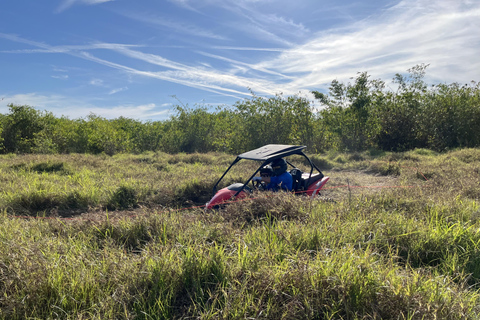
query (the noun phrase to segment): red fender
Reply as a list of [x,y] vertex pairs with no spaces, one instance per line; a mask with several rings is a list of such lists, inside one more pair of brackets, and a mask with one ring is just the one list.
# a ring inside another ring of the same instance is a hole
[[307,187],[306,192],[307,195],[312,197],[312,198],[316,195],[320,193],[318,192],[322,189],[329,179],[329,178],[327,175],[320,180],[311,184],[311,185]]
[[[220,205],[231,200],[238,191],[244,185],[240,183],[236,183],[227,187],[220,189],[212,198],[208,203],[207,201],[205,208],[208,209],[212,209],[216,206]],[[242,199],[247,197],[247,192],[252,190],[246,186],[245,189],[240,192],[235,199]]]

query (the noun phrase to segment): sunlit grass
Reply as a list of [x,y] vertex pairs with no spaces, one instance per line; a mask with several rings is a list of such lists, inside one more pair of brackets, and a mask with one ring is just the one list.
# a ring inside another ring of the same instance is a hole
[[[480,206],[477,192],[480,164],[480,150],[468,149],[439,154],[419,150],[403,153],[385,153],[379,156],[368,153],[326,155],[325,160],[333,166],[325,171],[331,178],[321,197],[312,200],[300,195],[257,193],[252,200],[237,202],[217,211],[176,209],[200,204],[210,195],[213,184],[233,160],[232,156],[217,154],[202,155],[149,153],[141,155],[93,156],[88,155],[4,156],[0,159],[0,178],[2,182],[0,197],[0,319],[170,319],[175,318],[228,319],[477,319],[480,315]],[[249,163],[239,164],[225,184],[235,181],[254,168]],[[17,218],[22,215],[39,217]],[[64,215],[67,219],[52,218]]]

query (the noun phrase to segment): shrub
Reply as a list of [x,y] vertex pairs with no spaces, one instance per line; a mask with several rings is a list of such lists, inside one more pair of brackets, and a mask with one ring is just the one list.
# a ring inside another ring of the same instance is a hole
[[45,128],[42,119],[45,115],[31,107],[27,106],[16,106],[10,103],[9,108],[11,112],[2,118],[2,125],[3,129],[1,133],[3,141],[3,146],[6,153],[10,152],[27,153],[31,152],[34,145],[34,141],[35,135]]

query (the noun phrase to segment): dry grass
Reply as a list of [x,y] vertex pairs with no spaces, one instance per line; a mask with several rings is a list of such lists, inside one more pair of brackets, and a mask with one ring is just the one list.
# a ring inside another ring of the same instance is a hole
[[[0,319],[247,319],[478,319],[480,301],[478,287],[480,283],[480,214],[478,187],[480,167],[480,150],[468,149],[437,154],[424,150],[395,154],[373,155],[369,153],[316,155],[314,160],[332,166],[324,172],[331,177],[321,197],[314,199],[287,194],[258,193],[251,200],[234,203],[221,210],[205,212],[201,207],[190,210],[178,209],[203,203],[210,195],[212,185],[234,158],[223,154],[167,154],[119,155],[114,157],[81,155],[7,156],[0,157],[0,178],[2,182],[0,228]],[[253,167],[241,162],[225,183],[235,182]],[[42,216],[46,218],[16,219],[17,215]],[[55,219],[66,215],[70,219]]]

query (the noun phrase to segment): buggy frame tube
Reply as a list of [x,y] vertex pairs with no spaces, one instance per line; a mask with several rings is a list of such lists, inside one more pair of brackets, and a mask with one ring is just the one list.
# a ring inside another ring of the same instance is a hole
[[301,151],[301,155],[302,155],[307,159],[310,164],[311,168],[308,180],[307,181],[307,185],[309,185],[311,177],[313,173],[313,169],[315,168],[322,176],[322,179],[324,175],[321,171],[311,160],[311,159],[302,152]]
[[238,157],[237,157],[228,168],[216,183],[213,188],[213,196],[214,196],[217,190],[217,187],[220,182],[228,172],[233,166],[234,165],[242,159]]
[[262,167],[271,162],[270,160],[265,160],[260,166],[254,173],[246,182],[241,189],[237,191],[233,197],[235,198],[236,197],[243,191],[245,187],[256,175],[259,172]]

